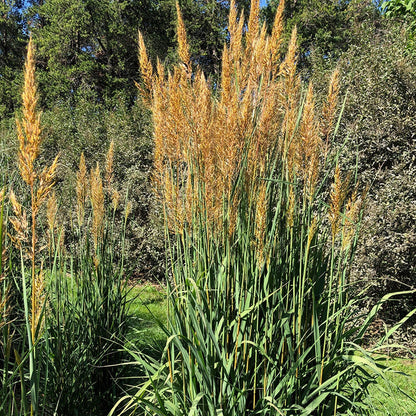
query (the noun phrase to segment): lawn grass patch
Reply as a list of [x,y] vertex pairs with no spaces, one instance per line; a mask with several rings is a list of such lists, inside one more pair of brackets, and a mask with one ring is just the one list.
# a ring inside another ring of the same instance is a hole
[[136,347],[138,351],[143,350],[148,353],[154,351],[152,355],[156,354],[162,350],[166,341],[166,334],[162,329],[161,325],[166,325],[167,319],[167,299],[166,288],[160,285],[144,284],[139,284],[129,288],[128,296],[129,304],[129,313],[131,321],[130,330],[128,337],[128,342]]
[[416,416],[416,402],[411,399],[416,397],[416,360],[403,359],[387,357],[385,360],[384,365],[394,370],[396,372],[387,372],[386,377],[387,381],[380,379],[378,384],[371,386],[369,400],[372,404],[374,408],[374,416],[384,416],[388,415],[397,416]]

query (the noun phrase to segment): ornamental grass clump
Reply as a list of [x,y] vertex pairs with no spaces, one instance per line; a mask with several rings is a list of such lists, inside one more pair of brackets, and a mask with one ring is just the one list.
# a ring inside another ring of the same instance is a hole
[[[112,182],[112,172],[114,148],[112,143],[107,154],[104,173],[98,164],[88,172],[85,156],[81,154],[76,186],[76,219],[70,232],[75,241],[63,251],[58,244],[55,248],[56,257],[49,292],[49,312],[46,318],[49,335],[48,343],[53,359],[49,364],[49,377],[56,381],[48,385],[48,398],[58,414],[106,414],[114,402],[118,389],[114,381],[120,371],[116,365],[124,358],[119,349],[127,333],[128,314],[127,281],[124,268],[124,237],[129,211],[129,204],[121,211],[119,204],[119,195]],[[64,236],[60,232],[55,240],[59,242]],[[54,209],[51,201],[52,213]]]
[[110,145],[103,173],[99,165],[87,171],[85,157],[81,157],[75,192],[77,200],[73,210],[74,222],[64,231],[58,189],[54,190],[54,179],[58,164],[57,157],[50,166],[43,167],[39,160],[42,141],[40,113],[37,109],[34,46],[30,39],[24,77],[22,118],[17,120],[18,150],[18,167],[22,181],[6,179],[5,187],[0,179],[0,414],[14,415],[85,414],[106,414],[114,402],[118,390],[114,382],[118,372],[114,365],[121,361],[120,344],[127,333],[127,281],[124,268],[124,238],[128,214],[119,207],[119,195],[113,183],[113,167],[114,145]]
[[[30,210],[26,209],[19,201],[12,189],[9,198],[14,216],[9,218],[14,230],[13,239],[21,254],[21,289],[23,296],[24,314],[27,332],[27,352],[29,363],[30,414],[38,414],[40,393],[39,388],[41,373],[41,354],[39,341],[43,330],[45,298],[46,299],[43,261],[40,255],[41,249],[38,244],[38,234],[37,225],[39,213],[42,206],[46,201],[52,190],[56,171],[58,164],[58,155],[51,165],[42,168],[37,160],[40,153],[42,138],[40,118],[41,114],[37,109],[38,96],[35,75],[35,49],[32,38],[30,38],[27,51],[24,74],[22,119],[16,118],[18,142],[19,142],[18,165],[21,177],[28,188],[30,193]],[[25,263],[27,257],[30,261],[30,276],[27,270]],[[25,381],[21,380],[22,386]]]
[[297,42],[294,28],[285,57],[281,55],[284,1],[280,1],[271,33],[259,24],[259,1],[253,0],[248,21],[238,15],[234,1],[230,4],[229,39],[223,50],[221,80],[213,84],[191,61],[182,19],[178,6],[178,36],[180,65],[167,72],[158,61],[155,72],[147,56],[143,38],[138,35],[143,83],[140,88],[153,113],[155,149],[154,182],[164,208],[170,265],[167,277],[169,304],[166,347],[160,362],[135,354],[148,376],[135,394],[119,400],[125,413],[169,415],[309,415],[361,414],[366,411],[364,400],[368,383],[375,379],[362,369],[373,360],[358,346],[374,311],[359,326],[353,300],[349,298],[349,271],[355,248],[362,210],[362,197],[355,182],[342,172],[342,164],[331,150],[331,140],[336,131],[339,74],[336,70],[330,81],[328,96],[321,110],[316,106],[312,83],[305,90],[296,69]]

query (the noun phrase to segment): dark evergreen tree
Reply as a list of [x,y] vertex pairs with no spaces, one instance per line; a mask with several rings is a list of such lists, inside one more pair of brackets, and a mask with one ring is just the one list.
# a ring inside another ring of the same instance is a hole
[[22,2],[17,0],[2,0],[0,3],[0,117],[9,116],[19,106],[21,82],[21,70],[24,58],[25,36],[23,30],[23,23],[21,10],[22,6]]

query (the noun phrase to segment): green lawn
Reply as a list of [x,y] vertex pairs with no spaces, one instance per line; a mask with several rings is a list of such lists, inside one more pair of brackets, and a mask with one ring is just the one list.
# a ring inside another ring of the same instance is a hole
[[[387,415],[398,416],[416,416],[416,403],[411,398],[416,399],[416,360],[400,359],[394,358],[387,358],[383,364],[393,369],[396,373],[388,373],[387,378],[388,382],[381,380],[378,385],[372,387],[370,391],[370,395],[369,399],[375,408],[374,413],[375,416],[383,416]],[[406,397],[406,394],[411,397]]]
[[[131,324],[134,329],[130,334],[130,340],[138,349],[156,357],[164,347],[166,336],[159,326],[157,322],[165,323],[167,306],[166,293],[163,287],[153,285],[140,285],[130,289],[129,297],[131,301],[130,312],[133,316]],[[387,381],[380,380],[379,384],[371,387],[369,400],[374,408],[373,416],[416,416],[416,403],[404,394],[416,399],[416,360],[390,358],[386,358],[382,364],[392,369],[397,373],[387,372]]]
[[131,321],[132,330],[129,335],[130,340],[137,349],[151,355],[158,355],[165,344],[166,336],[160,327],[158,323],[166,324],[166,317],[167,307],[166,292],[163,287],[147,284],[149,285],[140,285],[130,288],[129,295],[129,299],[131,299],[130,307],[129,311],[132,316]]

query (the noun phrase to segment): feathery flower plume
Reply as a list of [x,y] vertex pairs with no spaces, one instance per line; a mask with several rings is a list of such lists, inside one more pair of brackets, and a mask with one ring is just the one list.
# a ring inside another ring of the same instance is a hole
[[297,156],[297,170],[304,179],[307,192],[311,199],[314,192],[319,172],[319,160],[321,152],[321,140],[319,136],[319,127],[315,117],[315,106],[312,81],[309,85],[304,107],[299,131],[300,139],[298,143]]
[[339,83],[340,73],[338,68],[332,74],[328,90],[327,98],[322,110],[321,133],[324,140],[328,140],[331,133],[333,129],[336,108],[338,101],[338,97],[340,88]]
[[329,219],[331,223],[332,235],[333,242],[340,229],[340,224],[342,208],[343,207],[348,190],[349,184],[349,180],[348,178],[343,182],[341,178],[341,173],[338,163],[335,169],[334,180],[330,194]]
[[146,88],[142,88],[137,82],[136,85],[145,101],[149,104],[151,95],[153,78],[153,68],[151,63],[148,57],[143,37],[140,30],[138,34],[139,56],[139,63],[142,76],[145,87]]
[[39,154],[41,141],[41,129],[40,120],[41,114],[36,111],[37,101],[38,101],[37,92],[37,88],[35,78],[35,49],[32,38],[30,37],[25,65],[24,78],[24,87],[22,95],[23,103],[23,120],[16,119],[19,144],[18,162],[21,175],[24,181],[32,188],[36,177],[36,173],[34,163]]
[[[354,237],[357,231],[357,224],[359,220],[359,216],[363,209],[363,201],[366,196],[359,196],[357,186],[353,192],[351,196],[348,200],[346,204],[345,211],[345,219],[342,228],[342,241],[341,246],[342,250],[346,251],[350,247]],[[364,195],[367,193],[364,191]]]
[[179,56],[181,60],[185,66],[189,75],[190,75],[191,69],[189,47],[187,42],[185,26],[183,20],[182,14],[178,2],[176,2],[176,6],[178,23],[177,27],[178,45],[178,50]]
[[120,193],[115,189],[113,189],[111,197],[112,202],[113,210],[116,211],[119,205],[120,197]]
[[105,179],[106,189],[111,190],[112,183],[113,179],[113,169],[114,149],[114,141],[112,140],[110,144],[109,149],[106,155],[105,166]]
[[104,197],[102,181],[98,162],[95,170],[91,170],[90,181],[90,195],[93,212],[92,234],[94,242],[95,247],[97,250],[98,245],[101,240],[103,235],[104,217]]
[[9,222],[10,221],[14,229],[14,235],[11,235],[11,239],[16,247],[20,249],[23,246],[29,241],[28,236],[29,228],[29,224],[27,218],[26,212],[18,201],[12,189],[9,194],[9,200],[12,206],[14,216],[9,218]]
[[76,176],[77,177],[76,184],[77,206],[77,216],[78,224],[80,227],[83,225],[85,216],[85,206],[88,190],[88,185],[87,170],[85,160],[84,153],[82,153],[80,158],[79,169]]
[[49,229],[52,234],[54,233],[57,212],[58,210],[56,196],[56,194],[54,190],[50,195],[47,201],[47,220]]
[[246,38],[247,46],[248,50],[252,50],[254,40],[258,37],[259,23],[259,16],[260,4],[260,0],[252,0],[251,3],[250,12],[247,27],[247,34]]
[[284,0],[280,0],[279,3],[278,8],[276,12],[272,32],[269,43],[271,57],[270,61],[273,78],[277,75],[278,69],[278,64],[280,56],[280,49],[282,41],[283,23],[283,15],[285,3]]

